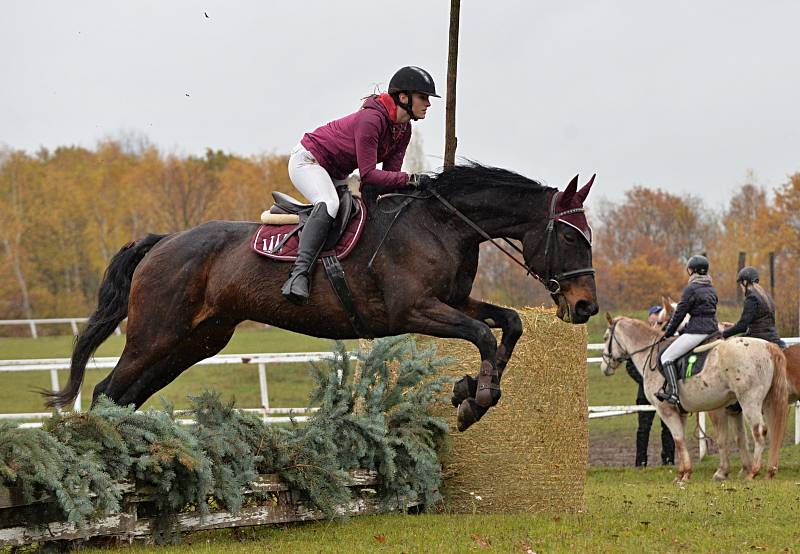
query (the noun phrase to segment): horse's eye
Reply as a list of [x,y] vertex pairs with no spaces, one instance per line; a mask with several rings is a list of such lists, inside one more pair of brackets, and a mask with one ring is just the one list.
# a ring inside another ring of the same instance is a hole
[[564,232],[564,239],[567,243],[571,244],[576,242],[577,238],[577,234],[574,230],[570,229]]

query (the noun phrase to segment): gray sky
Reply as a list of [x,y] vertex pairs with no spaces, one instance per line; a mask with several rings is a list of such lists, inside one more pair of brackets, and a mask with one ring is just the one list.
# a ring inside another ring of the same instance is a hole
[[[497,0],[490,2],[462,0],[457,129],[460,156],[508,168],[562,187],[574,173],[598,173],[595,197],[620,198],[623,191],[637,184],[700,195],[712,208],[722,205],[751,168],[762,185],[772,188],[800,169],[800,46],[797,39],[800,2],[691,1],[657,2],[610,0],[552,2]],[[141,133],[163,149],[181,154],[202,153],[207,146],[246,155],[269,151],[287,153],[305,131],[357,109],[361,99],[403,65],[418,65],[430,70],[443,96],[446,88],[448,0],[259,2],[253,1],[6,1],[0,21],[0,144],[26,150],[72,144],[93,147],[99,138]],[[443,149],[444,99],[418,125],[431,166],[440,166]]]

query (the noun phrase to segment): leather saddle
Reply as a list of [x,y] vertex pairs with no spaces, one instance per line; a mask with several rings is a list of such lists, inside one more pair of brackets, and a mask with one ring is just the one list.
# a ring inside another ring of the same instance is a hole
[[[694,348],[675,361],[678,379],[687,379],[700,373],[704,367],[705,362],[708,355],[714,348],[703,348],[703,347],[723,338],[721,332],[715,332],[710,335]],[[661,365],[661,354],[674,340],[674,338],[664,342],[662,347],[659,350],[658,363],[659,371],[663,373],[663,369]]]
[[[273,191],[272,195],[274,202],[270,209],[262,213],[261,219],[264,224],[275,225],[299,224],[299,229],[303,226],[313,208],[313,204],[306,204],[301,202],[289,195],[278,191]],[[346,184],[336,188],[340,203],[338,212],[325,243],[323,251],[334,249],[347,228],[349,222],[357,216],[361,209],[360,203],[355,201],[353,194]]]

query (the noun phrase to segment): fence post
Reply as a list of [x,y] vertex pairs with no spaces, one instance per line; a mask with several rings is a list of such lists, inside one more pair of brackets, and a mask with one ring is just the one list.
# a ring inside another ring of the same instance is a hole
[[795,402],[795,429],[794,444],[800,444],[800,401]]
[[260,362],[258,365],[261,400],[261,403],[263,411],[263,418],[266,422],[268,415],[269,404],[268,393],[268,388],[266,370],[266,363]]
[[32,338],[37,339],[38,337],[36,326],[35,322],[32,319],[30,322],[29,320],[29,325],[31,332]]
[[707,444],[705,436],[706,430],[706,423],[705,412],[700,412],[698,415],[698,424],[700,429],[699,448],[699,459],[702,460],[706,456],[707,452]]

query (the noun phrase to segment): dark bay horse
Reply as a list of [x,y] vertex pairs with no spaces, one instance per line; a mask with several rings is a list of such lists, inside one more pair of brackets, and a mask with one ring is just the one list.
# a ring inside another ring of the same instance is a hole
[[[506,170],[473,164],[453,167],[434,176],[428,189],[383,197],[368,188],[362,193],[369,213],[366,228],[354,252],[342,262],[356,306],[374,337],[413,333],[468,340],[479,349],[483,363],[476,378],[466,376],[454,386],[453,402],[459,406],[459,428],[466,429],[500,399],[500,377],[523,330],[517,312],[469,297],[477,270],[480,244],[490,238],[521,240],[524,266],[549,289],[562,320],[582,324],[598,311],[591,253],[591,234],[582,207],[592,182],[578,190],[576,177],[563,192]],[[77,396],[89,357],[127,315],[127,342],[116,368],[94,388],[94,399],[103,393],[119,404],[139,406],[196,362],[217,354],[228,342],[239,322],[251,320],[322,338],[341,339],[358,338],[350,320],[326,281],[321,263],[314,268],[312,298],[308,305],[298,307],[283,298],[279,292],[290,265],[265,259],[251,251],[250,241],[259,224],[248,222],[212,221],[172,235],[150,235],[124,247],[112,258],[100,288],[97,309],[75,342],[68,385],[60,392],[46,392],[48,405],[66,404]],[[502,329],[499,347],[490,328]],[[367,264],[388,232],[370,268]],[[394,219],[401,204],[405,210]]]

